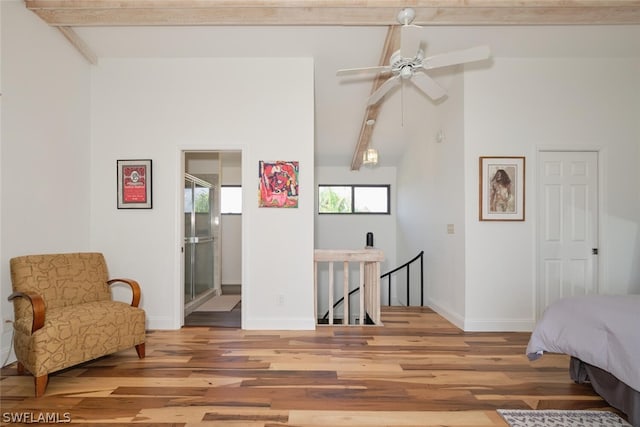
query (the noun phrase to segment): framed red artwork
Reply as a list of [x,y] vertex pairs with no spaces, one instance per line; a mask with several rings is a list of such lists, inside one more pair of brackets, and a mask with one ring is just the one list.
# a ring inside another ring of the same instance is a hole
[[152,162],[149,158],[145,160],[117,160],[117,209],[152,209]]

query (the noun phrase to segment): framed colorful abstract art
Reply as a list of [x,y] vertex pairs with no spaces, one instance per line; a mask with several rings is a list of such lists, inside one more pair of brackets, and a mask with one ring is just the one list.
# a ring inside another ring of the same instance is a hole
[[298,189],[299,161],[259,161],[259,207],[292,208],[298,208]]

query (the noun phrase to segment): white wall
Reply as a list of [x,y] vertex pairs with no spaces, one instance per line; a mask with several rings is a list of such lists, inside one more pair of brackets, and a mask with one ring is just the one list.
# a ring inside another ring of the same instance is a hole
[[[405,109],[412,115],[406,122],[413,126],[407,133],[408,148],[398,169],[398,257],[409,259],[424,249],[425,304],[433,308],[457,325],[462,327],[464,316],[464,285],[464,241],[465,237],[464,216],[464,177],[467,172],[464,167],[463,113],[464,93],[464,83],[461,70],[453,70],[441,83],[447,88],[448,96],[435,104],[424,96],[407,98],[412,107]],[[420,301],[418,294],[412,294],[411,305]],[[453,234],[448,233],[448,224],[453,225]],[[415,282],[419,279],[412,274],[411,280]],[[441,131],[442,139],[437,138]]]
[[322,249],[361,249],[366,246],[366,233],[371,231],[374,235],[374,246],[384,251],[386,260],[381,263],[381,268],[383,272],[396,266],[396,242],[395,238],[396,206],[396,167],[379,167],[371,168],[363,167],[358,171],[352,171],[346,167],[315,167],[316,185],[344,185],[368,184],[391,185],[390,201],[391,215],[321,215],[317,213],[317,187],[315,191],[314,199],[315,225],[315,248]]
[[[316,181],[317,185],[364,184],[371,184],[390,185],[390,197],[391,215],[318,215],[317,210],[317,187],[315,193],[315,249],[363,249],[366,245],[366,235],[368,231],[374,233],[374,247],[383,251],[386,259],[381,263],[381,274],[396,267],[396,235],[395,231],[396,215],[396,167],[379,167],[371,168],[363,167],[358,171],[352,171],[346,167],[316,167]],[[319,296],[319,314],[323,314],[328,308],[328,272],[326,265],[321,265],[320,269],[318,290]],[[353,263],[350,267],[351,289],[356,288],[359,275],[358,266]],[[342,296],[342,280],[336,279],[336,295]],[[342,277],[338,270],[336,265],[335,277]]]
[[[259,160],[296,160],[300,162],[300,200],[298,209],[258,208],[256,192],[248,191],[244,194],[243,233],[243,327],[249,329],[314,329],[313,308],[313,233],[299,231],[313,229],[314,188],[313,129],[313,61],[309,58],[257,59],[202,58],[198,59],[103,59],[93,72],[92,111],[92,246],[105,252],[114,273],[136,277],[140,281],[143,291],[142,306],[147,312],[149,329],[178,328],[182,321],[180,249],[181,150],[242,150],[242,183],[245,188],[257,188],[257,166]],[[127,158],[149,158],[153,160],[153,210],[117,210],[115,204],[115,160]],[[255,69],[261,69],[260,78],[256,78]]]
[[[638,162],[640,142],[638,119],[640,115],[640,60],[607,58],[597,59],[510,59],[496,58],[492,68],[465,74],[465,169],[470,172],[465,176],[466,267],[465,330],[529,330],[535,322],[535,294],[536,272],[535,258],[536,212],[535,169],[537,151],[542,148],[573,149],[597,149],[600,153],[600,293],[640,293],[640,282],[638,249],[640,221],[640,193],[628,184],[639,180]],[[514,223],[478,221],[478,156],[526,155],[526,222]]]
[[[242,215],[221,215],[221,222],[222,260],[222,285],[242,285]],[[222,185],[241,185],[242,179],[242,166],[236,161],[228,161],[229,155],[223,155],[222,160]],[[251,191],[251,185],[248,190]]]
[[[445,101],[433,104],[418,99],[420,108],[407,108],[410,114],[424,114],[429,120],[410,117],[406,123],[422,123],[419,130],[413,127],[404,134],[410,143],[398,170],[398,258],[424,248],[427,300],[431,307],[465,330],[531,330],[535,322],[536,280],[536,225],[535,174],[536,154],[541,149],[597,149],[600,154],[601,217],[600,222],[600,293],[640,293],[640,191],[629,191],[629,182],[639,183],[638,159],[640,155],[640,61],[636,59],[513,59],[495,58],[491,67],[469,67],[445,83],[449,93]],[[482,222],[478,221],[478,157],[486,155],[527,157],[526,221],[522,223]],[[441,128],[446,138],[440,143],[435,142],[435,136]],[[447,224],[454,224],[455,235],[446,234]],[[417,99],[406,97],[413,107]]]
[[[0,217],[1,290],[0,304],[3,319],[13,319],[13,305],[5,300],[11,292],[9,258],[26,254],[89,250],[90,188],[91,175],[89,143],[90,67],[59,31],[46,25],[35,15],[26,9],[22,1],[0,1],[1,19],[2,130],[0,190],[2,203]],[[3,321],[0,327],[2,332],[2,362],[7,356],[12,328]]]
[[[58,31],[41,22],[21,1],[2,1],[1,8],[2,144],[0,154],[0,253],[2,278],[0,307],[3,319],[12,315],[12,306],[5,300],[11,289],[7,260],[25,253],[89,250],[105,251],[112,276],[131,276],[141,281],[150,328],[177,328],[182,321],[180,251],[181,150],[243,150],[242,186],[256,189],[258,160],[300,160],[301,169],[301,206],[296,210],[258,209],[255,191],[245,191],[243,225],[244,328],[313,328],[312,259],[314,247],[362,247],[367,230],[376,233],[376,245],[385,251],[389,268],[423,250],[430,252],[426,264],[428,300],[452,320],[469,330],[526,329],[533,325],[535,309],[535,193],[533,189],[536,152],[541,148],[584,148],[601,150],[601,288],[604,293],[640,293],[640,193],[626,183],[640,183],[640,95],[640,62],[636,59],[495,59],[492,68],[465,70],[462,82],[454,76],[447,102],[432,106],[425,98],[406,99],[422,108],[406,108],[405,133],[411,144],[397,174],[397,238],[386,220],[335,224],[318,218],[312,235],[315,207],[313,143],[313,64],[311,59],[102,59],[99,65],[91,68]],[[478,159],[480,155],[527,155],[527,221],[519,224],[478,222]],[[154,207],[150,210],[116,210],[115,205],[115,160],[123,158],[153,158]],[[357,173],[366,184],[396,174],[381,170]],[[328,176],[351,178],[351,171],[318,170],[318,183]],[[2,322],[2,358],[8,351],[8,330]],[[439,129],[445,130],[446,142],[437,145],[432,140]],[[455,235],[446,235],[446,224],[455,224]],[[260,79],[255,78],[256,63],[261,67]]]

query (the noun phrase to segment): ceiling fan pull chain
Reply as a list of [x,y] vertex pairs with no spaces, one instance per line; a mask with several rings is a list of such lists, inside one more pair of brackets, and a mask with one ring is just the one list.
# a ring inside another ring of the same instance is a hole
[[404,127],[404,115],[405,107],[404,109],[405,104],[404,101],[404,89],[405,85],[403,81],[401,84],[401,127]]

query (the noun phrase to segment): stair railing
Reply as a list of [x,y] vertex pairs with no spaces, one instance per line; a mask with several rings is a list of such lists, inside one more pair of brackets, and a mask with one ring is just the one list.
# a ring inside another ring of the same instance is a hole
[[[380,262],[384,260],[383,251],[374,249],[352,250],[345,250],[315,249],[314,254],[314,294],[318,299],[318,264],[323,263],[328,263],[329,275],[328,292],[327,299],[329,310],[327,316],[329,325],[334,325],[334,300],[334,262],[343,263],[343,286],[337,288],[342,288],[342,299],[348,299],[349,294],[360,290],[359,301],[359,324],[364,325],[366,320],[374,324],[380,324]],[[349,266],[351,262],[359,264],[359,270],[358,287],[353,290],[349,291]],[[343,304],[343,324],[349,325],[349,304]],[[317,314],[318,302],[317,299],[315,304],[316,314],[315,318],[318,319]]]
[[386,277],[388,280],[388,304],[391,305],[391,296],[392,284],[391,275],[401,270],[406,269],[406,279],[407,301],[407,306],[410,306],[410,297],[411,293],[410,284],[411,273],[410,265],[418,260],[420,261],[420,305],[424,307],[424,266],[423,259],[424,251],[421,251],[419,254],[409,261],[402,265],[382,275],[380,279],[383,281]]
[[[351,300],[351,296],[356,293],[360,291],[359,287],[350,291],[347,296],[347,303],[350,307]],[[365,317],[364,324],[374,324],[373,320],[371,318],[365,309]],[[334,311],[341,303],[345,302],[344,301],[346,297],[341,297],[338,301],[337,300],[333,306]],[[322,319],[324,321],[326,321],[329,316],[331,310],[327,310],[324,315]]]

